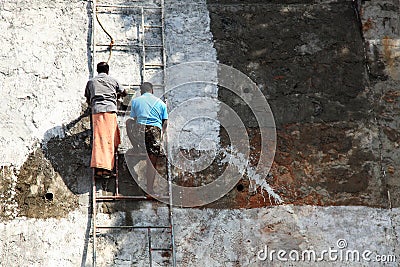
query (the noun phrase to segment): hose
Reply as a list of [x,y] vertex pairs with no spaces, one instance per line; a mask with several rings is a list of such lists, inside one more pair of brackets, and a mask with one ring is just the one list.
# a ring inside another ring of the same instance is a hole
[[98,16],[97,9],[96,7],[95,13],[96,19],[98,23],[106,35],[110,38],[109,51],[109,56],[107,62],[108,64],[110,60],[112,55],[112,48],[114,44],[114,40],[110,33],[105,29]]

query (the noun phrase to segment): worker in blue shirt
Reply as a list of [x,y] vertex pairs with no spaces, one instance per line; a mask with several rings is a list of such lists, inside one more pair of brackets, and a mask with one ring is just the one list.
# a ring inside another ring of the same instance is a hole
[[166,104],[160,99],[153,95],[153,86],[150,82],[145,82],[140,86],[141,96],[137,97],[132,100],[130,116],[135,119],[138,125],[138,129],[144,131],[145,144],[148,155],[148,160],[146,169],[147,187],[147,193],[152,194],[155,175],[156,169],[155,171],[156,164],[161,152],[162,136],[166,132],[168,116]]

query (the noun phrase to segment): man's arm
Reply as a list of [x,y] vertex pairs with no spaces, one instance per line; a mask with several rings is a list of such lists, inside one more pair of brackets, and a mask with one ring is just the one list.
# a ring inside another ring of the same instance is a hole
[[116,86],[117,98],[124,97],[128,94],[127,93],[125,89],[123,88],[122,87],[119,83],[120,82],[116,81]]
[[122,92],[118,92],[117,94],[117,98],[124,97],[128,94],[127,93],[125,89],[124,88]]
[[163,103],[162,116],[162,129],[163,133],[166,133],[168,121],[168,113],[167,109],[166,104]]
[[163,119],[162,122],[162,132],[165,133],[166,133],[167,129],[168,120],[167,119]]
[[131,118],[135,118],[136,120],[137,115],[135,111],[135,103],[134,99],[131,103],[131,107],[130,116]]
[[89,82],[87,82],[87,84],[85,88],[85,92],[84,96],[85,94],[87,104],[90,106],[90,93],[89,86]]

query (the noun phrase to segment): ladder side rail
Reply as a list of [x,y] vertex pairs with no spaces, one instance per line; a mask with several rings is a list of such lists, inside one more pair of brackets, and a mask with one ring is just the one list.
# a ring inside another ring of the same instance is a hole
[[151,239],[151,229],[149,228],[147,229],[148,241],[148,245],[149,259],[150,267],[152,267],[153,266],[152,261],[152,254]]
[[92,25],[91,34],[92,34],[91,38],[92,44],[92,70],[91,77],[94,77],[94,74],[96,70],[95,56],[96,52],[95,39],[95,26],[96,20],[97,4],[97,0],[93,0],[92,3],[92,15],[91,13]]
[[[172,179],[171,174],[172,174],[170,161],[168,159],[169,152],[168,141],[168,137],[165,133],[166,145],[166,151],[167,157],[166,155],[167,173],[168,184],[169,196],[169,215],[168,213],[171,229],[170,228],[171,234],[170,233],[171,242],[172,266],[176,267],[176,255],[174,229],[173,207],[172,202],[173,204],[172,185]],[[166,91],[167,75],[167,67],[165,35],[165,0],[161,0],[161,27],[162,49],[162,63],[164,64],[163,71],[163,80],[162,85],[163,83],[164,97],[168,103],[168,96]]]
[[114,169],[115,167],[115,196],[119,196],[119,180],[118,163],[118,147],[115,152]]
[[[93,168],[92,173],[92,236],[93,240],[92,245],[92,267],[96,267],[96,245],[97,247],[96,236],[97,232],[96,225],[96,212],[97,214],[96,207],[96,191],[95,172]],[[96,4],[97,6],[97,0],[93,0],[92,3],[92,12],[91,16],[92,22],[92,27],[91,31],[92,35],[91,37],[92,45],[92,59],[91,57],[92,63],[92,70],[91,77],[94,77],[94,74],[96,70],[96,65],[95,60],[96,54],[95,37],[96,37],[95,33],[96,15],[97,10]],[[92,122],[91,124],[91,129],[92,127]]]
[[96,243],[97,227],[96,219],[97,213],[96,193],[96,184],[95,175],[95,171],[93,168],[92,173],[92,235],[93,239],[92,248],[92,266],[95,267],[96,267],[96,260],[97,254],[96,256],[96,251],[97,241]]

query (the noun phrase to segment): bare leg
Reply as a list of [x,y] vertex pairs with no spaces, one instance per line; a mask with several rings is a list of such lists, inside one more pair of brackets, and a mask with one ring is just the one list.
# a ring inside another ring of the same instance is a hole
[[146,169],[147,187],[147,189],[148,193],[152,194],[154,192],[153,188],[156,171],[156,165],[158,157],[155,155],[150,154],[147,156],[149,156],[147,160]]

